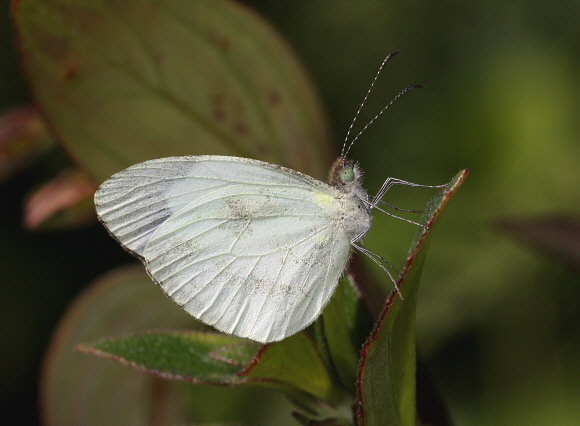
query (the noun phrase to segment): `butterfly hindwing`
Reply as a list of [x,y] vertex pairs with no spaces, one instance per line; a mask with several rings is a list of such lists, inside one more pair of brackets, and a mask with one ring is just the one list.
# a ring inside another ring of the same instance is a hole
[[173,215],[154,232],[145,250],[146,266],[150,274],[172,298],[194,316],[222,331],[260,341],[278,340],[303,328],[316,318],[331,295],[348,258],[349,241],[337,227],[335,216],[331,216],[316,203],[317,193],[300,188],[286,188],[282,191],[277,187],[246,186],[242,185],[220,189],[206,194]]

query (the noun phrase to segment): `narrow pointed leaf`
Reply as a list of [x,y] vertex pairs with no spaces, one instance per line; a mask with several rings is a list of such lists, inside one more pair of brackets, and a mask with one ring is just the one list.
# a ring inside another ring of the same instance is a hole
[[230,385],[250,383],[281,390],[294,394],[298,391],[322,398],[331,399],[334,395],[331,380],[311,340],[302,332],[283,341],[264,346],[261,350],[258,343],[233,336],[210,332],[163,331],[102,339],[97,341],[82,344],[77,347],[80,351],[114,360],[131,367],[164,378],[197,383],[220,385]]
[[580,217],[557,215],[552,214],[548,216],[532,218],[505,218],[498,221],[497,226],[501,231],[511,236],[515,239],[542,252],[565,262],[576,269],[580,269]]
[[[237,374],[247,365],[251,362],[261,346],[257,343],[236,337],[210,332],[191,332],[169,331],[167,332],[149,332],[142,334],[110,338],[80,345],[78,349],[84,352],[113,359],[137,369],[145,371],[160,377],[197,383],[228,384],[241,383],[245,381]],[[236,345],[238,352],[228,352],[226,357],[217,356],[213,354]]]
[[14,3],[13,12],[21,58],[38,104],[62,143],[75,159],[99,181],[128,166],[149,159],[172,155],[220,154],[252,157],[283,164],[320,177],[329,162],[327,126],[310,81],[288,45],[264,20],[245,7],[231,1],[174,1],[128,0],[117,2],[102,0],[21,0]]
[[431,230],[442,212],[444,207],[461,184],[467,175],[467,170],[463,170],[455,176],[442,192],[428,206],[424,214],[424,219],[422,223],[426,223],[426,231],[418,233],[407,258],[406,266],[398,284],[404,300],[395,291],[389,297],[374,328],[361,353],[361,363],[358,378],[358,421],[360,425],[416,426],[415,386],[416,350],[415,346],[416,302],[421,270],[431,235]]

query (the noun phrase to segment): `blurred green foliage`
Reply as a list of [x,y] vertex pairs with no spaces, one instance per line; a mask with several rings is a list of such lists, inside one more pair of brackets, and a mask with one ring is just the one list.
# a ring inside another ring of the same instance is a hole
[[[336,150],[384,54],[399,48],[403,53],[385,69],[360,119],[361,126],[407,84],[420,83],[427,87],[404,97],[356,143],[352,153],[366,172],[366,186],[372,194],[388,175],[423,183],[441,183],[462,167],[468,167],[472,174],[439,227],[424,268],[418,308],[418,344],[458,424],[571,425],[580,422],[579,323],[580,289],[577,268],[519,243],[493,226],[497,219],[560,215],[578,217],[580,202],[580,125],[577,118],[580,100],[580,5],[576,3],[520,2],[505,4],[467,3],[463,4],[304,1],[287,3],[254,1],[249,4],[273,23],[294,48],[312,75],[327,111],[335,138]],[[31,167],[0,185],[0,256],[3,273],[1,323],[3,380],[1,394],[6,416],[15,412],[22,424],[36,422],[35,398],[39,364],[51,332],[70,301],[94,276],[129,260],[97,225],[87,229],[33,234],[21,229],[21,202],[29,188],[53,177],[67,160],[61,152],[51,151]],[[30,102],[12,44],[7,4],[3,4],[0,19],[0,109]],[[379,220],[365,243],[388,259],[402,259],[413,231],[387,220]],[[407,189],[393,193],[397,206],[417,207],[419,195]]]

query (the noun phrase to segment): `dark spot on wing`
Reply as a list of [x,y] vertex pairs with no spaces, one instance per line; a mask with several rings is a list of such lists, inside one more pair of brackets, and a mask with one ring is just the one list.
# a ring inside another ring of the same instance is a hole
[[288,295],[292,294],[293,290],[293,287],[290,285],[282,285],[280,288],[280,290],[286,295]]
[[233,219],[242,219],[247,220],[251,219],[251,214],[246,203],[240,198],[236,197],[230,197],[225,200],[226,205],[229,210],[229,214],[227,216]]

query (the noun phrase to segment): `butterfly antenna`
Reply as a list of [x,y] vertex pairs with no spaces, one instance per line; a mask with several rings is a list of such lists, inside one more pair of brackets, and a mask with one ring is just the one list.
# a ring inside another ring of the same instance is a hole
[[405,94],[416,88],[422,88],[423,86],[419,84],[415,84],[407,87],[403,89],[373,118],[369,121],[359,133],[353,138],[345,152],[340,155],[346,155],[354,143],[368,127],[374,123],[392,104]]
[[342,147],[341,154],[342,159],[347,154],[350,149],[356,138],[347,146],[348,141],[350,134],[357,119],[363,107],[371,92],[378,77],[382,70],[392,57],[396,56],[400,51],[395,51],[388,54],[383,61],[380,66],[368,90],[353,119],[348,130]]

